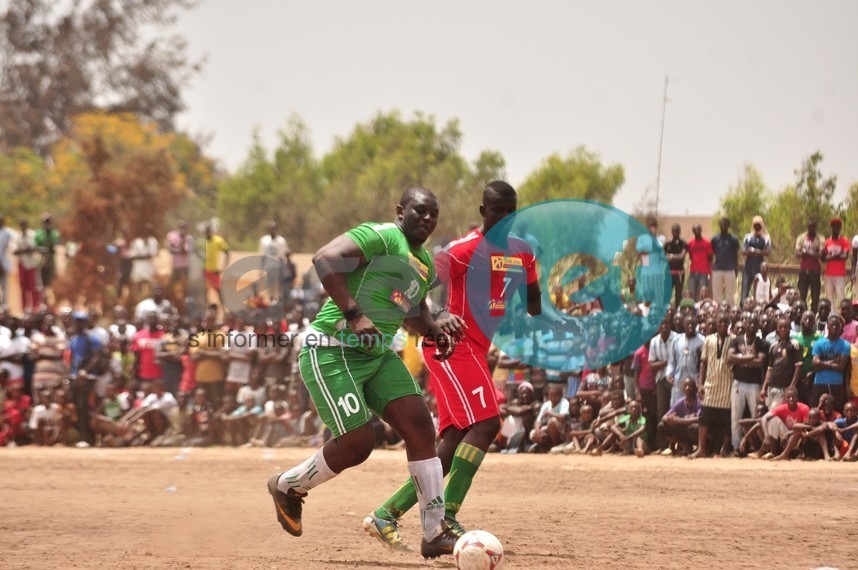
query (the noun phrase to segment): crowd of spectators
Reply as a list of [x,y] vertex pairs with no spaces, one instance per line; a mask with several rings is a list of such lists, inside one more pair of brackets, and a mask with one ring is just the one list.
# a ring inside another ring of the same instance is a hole
[[[573,334],[530,330],[527,317],[515,332],[522,353],[506,354],[493,346],[489,361],[501,403],[503,425],[493,450],[509,453],[653,454],[697,457],[715,454],[785,459],[795,457],[856,460],[858,357],[854,296],[858,236],[851,242],[840,235],[842,222],[831,219],[831,238],[818,235],[813,221],[794,244],[800,271],[795,279],[771,275],[766,260],[772,248],[762,218],[755,218],[752,229],[742,240],[730,233],[727,219],[710,241],[696,225],[693,240],[683,241],[680,226],[672,226],[670,241],[659,235],[654,220],[650,225],[653,241],[663,247],[670,267],[672,304],[652,340],[623,352],[634,354],[606,367],[588,366],[592,356]],[[15,235],[0,221],[0,253],[4,263],[1,295],[7,300],[8,253],[17,256],[24,314],[0,313],[0,445],[155,446],[180,445],[317,446],[329,435],[313,407],[295,364],[303,333],[325,297],[317,279],[298,283],[288,244],[272,222],[259,244],[267,291],[236,314],[224,310],[220,276],[231,255],[227,242],[207,226],[199,249],[184,223],[165,237],[172,261],[170,279],[159,279],[152,264],[160,245],[150,227],[141,237],[125,236],[114,245],[120,260],[116,283],[123,302],[106,312],[58,306],[49,291],[56,272],[55,248],[62,242],[48,215],[37,233],[23,224]],[[423,387],[431,410],[434,402],[416,336],[401,330],[394,347]],[[193,252],[200,254],[209,303],[198,316],[189,309],[187,290]],[[559,286],[549,296],[558,309],[570,315],[598,315],[602,308],[598,299],[576,304]],[[634,338],[605,319],[595,319],[586,337]],[[375,420],[377,446],[400,447],[399,437],[380,420]],[[635,296],[635,279],[628,281],[622,295],[629,308],[645,314],[650,307]],[[557,368],[538,368],[528,364],[528,355],[540,350]],[[847,279],[848,254],[852,253],[851,279]]]

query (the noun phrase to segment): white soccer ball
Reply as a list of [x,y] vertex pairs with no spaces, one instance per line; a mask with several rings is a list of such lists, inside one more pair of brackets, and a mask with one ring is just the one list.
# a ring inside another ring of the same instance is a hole
[[498,539],[489,532],[481,530],[473,530],[465,533],[457,542],[454,547],[453,554],[454,561],[458,570],[496,570],[501,568],[504,558],[503,547]]

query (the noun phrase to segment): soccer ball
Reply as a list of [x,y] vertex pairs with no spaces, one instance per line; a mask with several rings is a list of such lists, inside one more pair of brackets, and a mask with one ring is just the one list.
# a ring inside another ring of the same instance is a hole
[[504,559],[503,548],[499,540],[489,532],[481,530],[474,530],[465,533],[455,544],[453,552],[454,561],[458,570],[496,570],[501,568]]

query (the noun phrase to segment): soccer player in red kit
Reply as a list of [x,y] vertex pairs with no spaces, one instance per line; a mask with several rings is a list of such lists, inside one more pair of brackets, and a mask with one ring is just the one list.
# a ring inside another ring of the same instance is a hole
[[[528,314],[541,314],[541,297],[535,259],[530,246],[524,240],[497,230],[491,234],[491,240],[503,239],[507,243],[497,246],[485,237],[490,230],[517,209],[517,195],[512,186],[502,181],[492,181],[484,190],[480,212],[483,219],[482,226],[453,241],[436,256],[435,263],[439,281],[447,283],[447,308],[437,316],[438,324],[457,324],[461,332],[456,351],[446,362],[434,359],[435,350],[430,343],[424,343],[423,350],[438,408],[441,439],[437,449],[445,475],[451,473],[445,489],[445,525],[458,536],[465,532],[455,517],[489,446],[497,436],[500,426],[499,408],[487,360],[492,335],[504,314],[511,295],[526,285]],[[379,508],[364,519],[363,528],[387,546],[399,550],[410,550],[399,536],[398,519],[418,501],[413,483],[410,479]]]

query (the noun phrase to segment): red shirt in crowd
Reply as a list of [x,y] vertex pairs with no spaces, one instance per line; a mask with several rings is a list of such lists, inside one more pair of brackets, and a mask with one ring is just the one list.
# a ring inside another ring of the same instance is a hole
[[701,239],[694,238],[689,241],[687,245],[690,258],[690,273],[707,274],[711,274],[711,267],[710,256],[715,255],[710,241],[701,237]]
[[831,238],[826,239],[824,247],[827,260],[824,275],[834,277],[844,277],[846,274],[846,260],[842,259],[831,259],[832,256],[839,255],[850,250],[851,244],[847,238],[841,236],[838,238]]
[[809,406],[797,401],[795,410],[790,410],[788,402],[777,406],[771,410],[772,415],[781,419],[787,427],[788,429],[792,429],[796,423],[806,423],[808,418],[809,410]]
[[146,328],[137,332],[133,340],[132,349],[138,356],[139,365],[138,372],[140,380],[154,380],[162,378],[161,368],[157,361],[156,352],[161,344],[161,340],[164,335],[164,331],[160,329],[153,331]]

